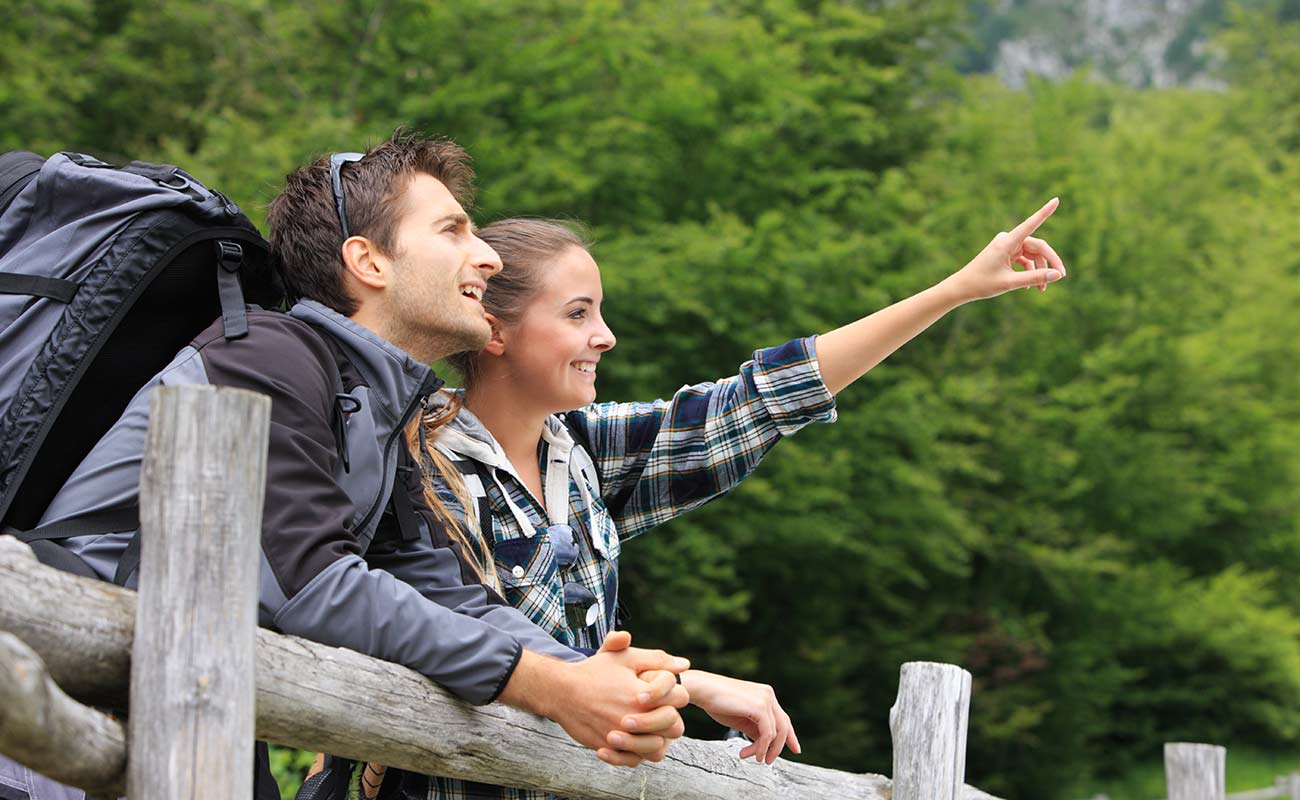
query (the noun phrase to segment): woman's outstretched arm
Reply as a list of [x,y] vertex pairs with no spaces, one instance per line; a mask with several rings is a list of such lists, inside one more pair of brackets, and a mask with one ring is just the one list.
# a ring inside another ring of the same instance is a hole
[[[1048,243],[1031,235],[1058,207],[1058,199],[1054,198],[1013,230],[1000,233],[968,264],[936,285],[861,319],[817,337],[816,346],[819,365],[823,381],[832,394],[837,394],[951,310],[967,302],[997,296],[1013,289],[1035,287],[1045,290],[1047,284],[1063,278],[1067,272],[1060,258]],[[1013,269],[1014,263],[1023,266],[1023,270]]]

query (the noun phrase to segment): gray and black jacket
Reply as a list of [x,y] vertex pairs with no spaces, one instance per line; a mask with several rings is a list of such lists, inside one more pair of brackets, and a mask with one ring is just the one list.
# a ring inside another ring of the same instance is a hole
[[[154,385],[206,384],[244,388],[271,396],[272,401],[259,600],[259,621],[265,627],[358,651],[413,668],[469,702],[479,704],[494,701],[512,673],[523,648],[573,662],[582,656],[559,644],[464,569],[454,546],[424,501],[418,478],[400,481],[399,461],[409,460],[401,430],[438,382],[431,369],[369,330],[319,304],[303,300],[287,314],[251,310],[247,337],[226,341],[219,320],[201,334],[135,396],[120,419],[87,456],[48,507],[42,525],[136,504],[150,393]],[[113,578],[134,531],[74,537],[62,543],[106,579]],[[418,523],[418,535],[403,535],[386,510],[393,491],[407,491]],[[338,405],[343,393],[359,401]]]

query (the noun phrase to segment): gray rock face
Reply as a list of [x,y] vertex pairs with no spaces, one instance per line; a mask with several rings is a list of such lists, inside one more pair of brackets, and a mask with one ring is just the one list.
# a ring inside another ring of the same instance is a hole
[[1009,86],[1023,86],[1030,75],[1059,79],[1085,66],[1102,78],[1136,86],[1164,87],[1184,85],[1216,86],[1213,76],[1215,54],[1208,42],[1223,14],[1223,0],[995,0],[974,9],[985,28],[1005,32],[1005,36],[995,41],[985,40],[984,45],[994,50],[990,68]]

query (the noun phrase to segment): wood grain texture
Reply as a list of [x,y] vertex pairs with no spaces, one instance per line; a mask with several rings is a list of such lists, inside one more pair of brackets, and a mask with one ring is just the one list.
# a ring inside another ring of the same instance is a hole
[[1226,800],[1225,781],[1226,748],[1214,745],[1189,743],[1167,743],[1163,746],[1168,800]]
[[927,662],[909,662],[902,665],[899,693],[890,714],[894,754],[894,800],[955,800],[962,797],[972,676],[964,670],[952,665]]
[[243,390],[205,386],[162,386],[153,391],[140,483],[141,551],[138,612],[132,652],[128,792],[132,800],[223,800],[251,797],[254,726],[254,658],[260,542],[270,407],[270,398]]
[[60,689],[50,677],[40,656],[12,633],[0,633],[0,745],[0,752],[17,761],[56,780],[83,788],[95,796],[114,798],[124,794],[127,753],[125,732],[120,722],[104,713],[76,702]]
[[[29,547],[12,536],[0,536],[0,581],[4,586],[0,608],[0,629],[11,633],[36,648],[55,682],[72,697],[89,705],[126,709],[127,703],[131,652],[137,595],[108,583],[75,576],[41,565]],[[68,613],[55,613],[65,607],[73,610]]]
[[[556,724],[499,704],[469,707],[409,669],[349,651],[259,629],[257,633],[257,737],[302,749],[323,750],[414,770],[545,789],[570,797],[640,800],[645,777],[645,800],[669,798],[743,798],[747,800],[826,800],[830,798],[889,800],[890,780],[880,775],[844,773],[780,760],[770,768],[739,761],[735,744],[682,739],[672,746],[664,763],[631,770],[609,767],[571,740]],[[89,662],[115,662],[129,646],[135,611],[134,592],[49,569],[34,562],[24,544],[0,537],[0,629],[22,629],[38,637],[28,641],[39,654],[84,652]],[[114,671],[67,676],[96,697],[121,695],[125,678]],[[998,800],[982,791],[966,786],[962,800]],[[90,611],[104,615],[97,626],[85,626],[77,619]],[[66,659],[64,668],[76,672],[75,659]]]

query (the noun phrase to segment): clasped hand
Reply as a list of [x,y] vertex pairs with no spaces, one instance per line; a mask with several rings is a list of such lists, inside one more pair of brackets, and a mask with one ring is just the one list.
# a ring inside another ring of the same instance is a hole
[[647,760],[657,762],[662,760],[670,742],[684,733],[684,726],[678,710],[690,701],[686,689],[678,684],[676,675],[689,667],[689,662],[661,651],[630,647],[631,637],[626,631],[609,633],[597,654],[574,666],[579,682],[574,696],[569,699],[569,712],[554,717],[576,741],[594,749],[601,760],[616,766],[635,766]]

